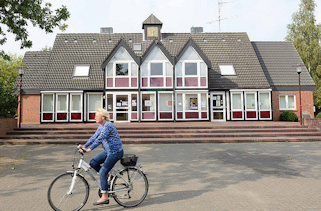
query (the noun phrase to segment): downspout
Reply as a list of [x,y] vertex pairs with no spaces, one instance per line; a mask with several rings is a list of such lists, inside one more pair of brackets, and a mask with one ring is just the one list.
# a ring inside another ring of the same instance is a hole
[[172,81],[173,87],[173,99],[174,99],[172,103],[174,114],[174,122],[176,122],[176,114],[177,116],[176,109],[176,88],[175,90],[176,86],[176,73],[175,75],[176,69],[176,64],[175,66],[176,62],[175,63],[176,58],[174,56],[173,59],[173,83]]
[[138,122],[141,122],[141,111],[140,107],[141,107],[140,105],[142,101],[141,100],[141,63],[142,59],[143,58],[139,57],[138,75],[138,89],[137,104],[138,118]]

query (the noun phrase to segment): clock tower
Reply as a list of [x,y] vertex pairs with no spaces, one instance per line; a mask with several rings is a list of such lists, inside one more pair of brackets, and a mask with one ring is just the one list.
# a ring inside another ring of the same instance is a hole
[[149,40],[154,39],[156,38],[160,40],[161,38],[161,31],[162,25],[163,23],[157,18],[152,14],[143,22],[142,27],[143,30],[144,28],[144,34],[145,40]]

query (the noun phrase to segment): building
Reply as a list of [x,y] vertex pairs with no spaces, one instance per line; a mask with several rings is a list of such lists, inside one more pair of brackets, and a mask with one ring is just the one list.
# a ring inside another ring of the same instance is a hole
[[[142,24],[143,33],[113,33],[111,28],[102,28],[102,33],[90,33],[58,34],[51,51],[47,52],[38,51],[26,52],[23,61],[27,68],[23,77],[22,96],[22,123],[67,122],[93,122],[96,108],[105,107],[110,113],[112,121],[119,122],[152,121],[193,121],[266,120],[278,120],[281,113],[286,110],[292,110],[299,115],[298,75],[294,66],[303,62],[291,42],[251,42],[246,33],[203,33],[200,27],[192,28],[192,33],[161,33],[163,23],[151,14]],[[301,74],[302,110],[313,116],[313,92],[315,85],[307,70],[304,67]]]

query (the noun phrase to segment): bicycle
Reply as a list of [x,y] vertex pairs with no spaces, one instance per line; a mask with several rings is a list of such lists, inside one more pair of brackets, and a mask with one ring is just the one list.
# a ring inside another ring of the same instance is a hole
[[[72,164],[73,170],[71,171],[67,171],[54,179],[49,187],[47,195],[50,206],[55,210],[79,210],[84,207],[89,197],[90,185],[82,173],[84,171],[89,174],[90,178],[94,181],[98,188],[98,194],[101,198],[101,188],[100,184],[96,179],[90,169],[98,174],[84,159],[84,154],[78,147],[74,155],[74,160]],[[124,207],[134,207],[142,203],[145,199],[147,195],[149,186],[145,171],[141,170],[142,165],[137,162],[138,156],[130,154],[125,154],[120,161],[123,167],[117,170],[113,169],[109,172],[108,178],[108,182],[110,189],[107,193],[120,205]],[[79,161],[77,166],[75,166],[77,158],[75,156],[80,155]]]

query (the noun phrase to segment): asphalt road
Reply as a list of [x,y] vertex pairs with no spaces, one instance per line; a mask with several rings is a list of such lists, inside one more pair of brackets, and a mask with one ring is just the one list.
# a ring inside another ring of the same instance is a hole
[[[149,193],[145,201],[140,205],[132,210],[216,210],[321,210],[321,150],[321,142],[295,143],[252,143],[220,144],[180,144],[124,145],[125,153],[134,153],[139,156],[139,160],[143,165],[143,169],[147,172],[150,185]],[[16,146],[0,145],[0,210],[6,211],[27,210],[37,210],[42,211],[51,209],[47,201],[47,190],[49,185],[54,178],[65,170],[70,170],[72,157],[74,150],[74,145],[38,145]],[[88,178],[92,188],[88,202],[82,210],[124,210],[113,199],[109,205],[96,207],[91,204],[98,199],[97,191],[93,182]],[[94,154],[100,152],[101,148],[97,148],[86,156],[88,161]]]

